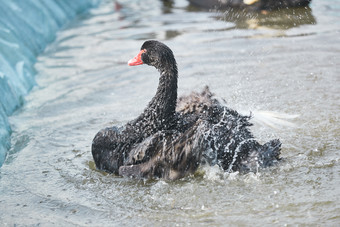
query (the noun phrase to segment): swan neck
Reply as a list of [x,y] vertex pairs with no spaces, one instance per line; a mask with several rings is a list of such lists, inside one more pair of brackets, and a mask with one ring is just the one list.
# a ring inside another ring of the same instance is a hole
[[160,71],[159,85],[158,86],[156,94],[152,101],[153,104],[158,113],[165,118],[170,118],[174,115],[176,106],[177,98],[177,69],[173,70],[169,71],[169,70]]

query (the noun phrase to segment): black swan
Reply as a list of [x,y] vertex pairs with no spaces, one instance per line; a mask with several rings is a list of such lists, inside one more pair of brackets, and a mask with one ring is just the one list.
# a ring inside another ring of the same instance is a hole
[[106,128],[98,132],[92,142],[92,154],[97,168],[104,171],[121,175],[142,178],[162,178],[172,180],[180,178],[195,172],[201,163],[216,164],[220,166],[226,171],[256,172],[258,168],[270,166],[279,161],[280,149],[281,144],[279,140],[273,140],[263,145],[259,144],[253,137],[248,128],[251,124],[249,120],[250,116],[243,116],[219,103],[214,97],[207,86],[201,93],[194,92],[187,96],[177,99],[177,65],[173,54],[169,47],[159,41],[149,40],[144,43],[139,54],[128,62],[129,66],[144,64],[153,66],[159,70],[160,74],[159,83],[156,94],[141,115],[121,128],[113,127]]
[[189,0],[189,2],[193,4],[204,8],[215,9],[215,8],[220,9],[235,8],[248,10],[253,11],[270,10],[268,11],[274,10],[285,9],[289,8],[302,7],[308,6],[309,4],[312,0]]

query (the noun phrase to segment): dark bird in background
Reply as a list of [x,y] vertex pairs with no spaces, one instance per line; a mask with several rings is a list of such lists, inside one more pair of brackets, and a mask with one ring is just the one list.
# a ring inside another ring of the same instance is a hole
[[190,3],[197,6],[210,9],[224,9],[231,8],[244,9],[252,11],[260,11],[264,10],[268,11],[275,10],[285,9],[289,8],[304,7],[308,6],[312,0],[189,0]]

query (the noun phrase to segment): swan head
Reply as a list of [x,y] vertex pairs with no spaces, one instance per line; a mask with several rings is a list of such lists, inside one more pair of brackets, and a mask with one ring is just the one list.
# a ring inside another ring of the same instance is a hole
[[172,69],[175,65],[176,67],[176,62],[173,53],[169,47],[162,43],[158,41],[154,40],[147,40],[149,41],[145,41],[140,50],[140,51],[135,57],[128,61],[128,65],[130,66],[134,66],[138,65],[145,64],[156,67],[158,69],[162,70],[167,70]]

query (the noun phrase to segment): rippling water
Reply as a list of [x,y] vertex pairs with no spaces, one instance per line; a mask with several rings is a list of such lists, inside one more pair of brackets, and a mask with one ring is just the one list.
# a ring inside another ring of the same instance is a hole
[[[241,225],[306,225],[335,226],[340,224],[340,148],[339,144],[340,56],[340,5],[338,0],[312,1],[311,10],[284,11],[273,15],[243,15],[236,11],[221,12],[200,10],[181,0],[172,2],[147,0],[143,1],[121,1],[122,7],[118,11],[112,1],[105,1],[99,7],[68,26],[40,57],[36,65],[38,86],[27,96],[25,106],[10,118],[13,131],[10,155],[0,171],[0,220],[3,225],[88,225],[92,226],[133,225]],[[122,125],[134,118],[141,112],[155,93],[158,81],[158,73],[154,68],[145,66],[127,67],[127,60],[136,55],[144,39],[159,39],[172,48],[179,64],[179,94],[186,94],[192,90],[199,90],[208,84],[216,96],[226,100],[228,106],[244,112],[270,111],[300,116],[289,121],[296,126],[278,126],[273,128],[255,121],[252,131],[261,142],[278,137],[283,141],[282,155],[286,161],[280,165],[256,174],[225,174],[216,167],[201,168],[196,175],[175,182],[155,181],[141,181],[108,175],[95,170],[90,150],[91,142],[97,130],[109,125]]]

